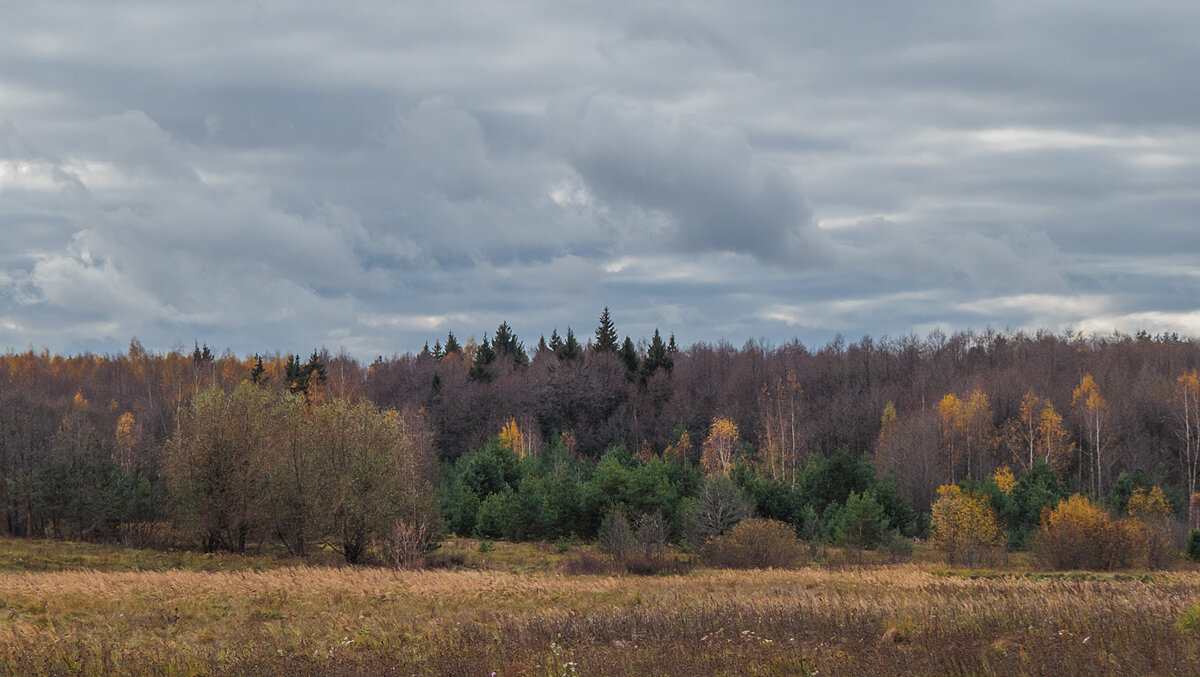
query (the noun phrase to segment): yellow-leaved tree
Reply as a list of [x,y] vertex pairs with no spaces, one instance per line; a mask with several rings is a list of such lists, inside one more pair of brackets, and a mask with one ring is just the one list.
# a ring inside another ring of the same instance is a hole
[[1092,467],[1090,475],[1092,489],[1096,495],[1103,495],[1102,481],[1103,453],[1106,439],[1105,426],[1107,419],[1108,405],[1091,374],[1087,373],[1083,377],[1079,385],[1073,390],[1072,405],[1076,410],[1091,447]]
[[997,469],[993,475],[993,479],[1000,490],[1006,495],[1010,493],[1016,484],[1016,479],[1011,469],[1007,465]]
[[1054,508],[1043,511],[1039,542],[1040,550],[1048,565],[1057,569],[1103,569],[1126,568],[1142,562],[1146,553],[1146,533],[1137,520],[1116,518],[1101,506],[1080,494],[1076,494],[1056,504]]
[[523,459],[528,452],[526,439],[517,426],[515,419],[510,419],[503,427],[499,435],[501,445],[505,446],[516,454]]
[[135,451],[141,436],[140,428],[131,412],[126,411],[119,417],[115,432],[115,443],[113,452],[114,460],[123,465],[128,466],[132,464],[134,460]]
[[733,456],[739,441],[739,434],[738,427],[731,418],[724,416],[714,418],[707,437],[703,445],[701,463],[707,473],[711,475],[719,474],[723,475],[728,474],[733,462]]
[[1148,488],[1140,487],[1134,491],[1128,502],[1127,507],[1130,517],[1140,522],[1145,531],[1147,563],[1151,568],[1165,568],[1169,565],[1174,553],[1174,546],[1171,531],[1171,520],[1174,512],[1159,486]]
[[946,554],[950,563],[974,566],[980,563],[986,555],[993,553],[1003,546],[1005,533],[998,517],[985,496],[976,496],[966,493],[957,485],[944,485],[938,488],[938,497],[931,507],[931,522],[932,542]]

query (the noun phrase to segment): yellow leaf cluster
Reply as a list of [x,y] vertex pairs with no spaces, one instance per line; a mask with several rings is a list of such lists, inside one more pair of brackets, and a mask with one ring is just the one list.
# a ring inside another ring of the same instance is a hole
[[952,561],[974,566],[988,550],[1002,545],[1004,540],[1004,530],[995,512],[986,497],[967,494],[957,485],[942,485],[937,492],[938,497],[931,507],[931,526],[933,543],[947,554]]
[[686,460],[690,457],[693,447],[688,430],[683,430],[675,444],[668,445],[664,452],[664,457],[673,460],[681,462]]
[[1129,499],[1127,507],[1130,516],[1146,523],[1159,523],[1173,516],[1173,511],[1166,499],[1160,487],[1155,486],[1150,488],[1141,487],[1135,490]]
[[1009,467],[1005,466],[996,470],[993,476],[993,480],[1002,492],[1007,495],[1011,492],[1016,483],[1016,479],[1012,471]]
[[739,431],[737,426],[731,418],[723,416],[714,418],[703,446],[701,462],[706,471],[710,474],[726,474],[732,465],[734,452],[737,446],[739,438]]
[[1147,535],[1145,529],[1136,520],[1118,520],[1098,504],[1078,493],[1043,513],[1040,538],[1043,548],[1051,566],[1062,569],[1102,569],[1125,568],[1145,561],[1147,550]]
[[499,436],[501,443],[520,457],[524,457],[526,453],[526,441],[524,435],[520,432],[516,423],[515,419],[510,419],[504,426],[501,431]]

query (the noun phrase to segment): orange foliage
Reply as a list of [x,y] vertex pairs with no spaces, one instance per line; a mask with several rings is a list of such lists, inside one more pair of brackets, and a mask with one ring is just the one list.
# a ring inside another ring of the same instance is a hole
[[721,416],[714,418],[709,433],[704,443],[702,452],[701,463],[708,474],[728,474],[733,462],[733,455],[739,440],[739,431],[733,420],[727,417]]
[[523,458],[527,455],[528,451],[526,438],[519,430],[515,419],[510,419],[504,426],[499,435],[501,444]]
[[1147,546],[1146,534],[1140,523],[1131,519],[1121,520],[1115,518],[1104,508],[1077,493],[1043,514],[1039,544],[1049,566],[1060,569],[1103,569],[1128,568],[1145,562]]
[[931,507],[931,527],[933,543],[946,553],[951,563],[960,563],[972,566],[976,564],[990,551],[1002,546],[1004,541],[1004,530],[995,512],[986,497],[967,494],[957,485],[944,485],[938,488],[938,498]]
[[1007,495],[1011,492],[1016,483],[1015,476],[1009,467],[1005,466],[996,470],[993,475],[993,479],[1002,492]]

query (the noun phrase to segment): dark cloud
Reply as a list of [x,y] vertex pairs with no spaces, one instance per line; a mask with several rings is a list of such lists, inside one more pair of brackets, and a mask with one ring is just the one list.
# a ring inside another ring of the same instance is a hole
[[1147,2],[831,4],[610,3],[594,8],[551,2],[405,4],[381,0],[336,7],[306,0],[284,4],[57,0],[9,6],[0,27],[0,345],[116,351],[133,335],[160,349],[197,338],[241,352],[327,344],[367,356],[414,349],[449,330],[480,336],[506,319],[531,340],[557,326],[589,331],[600,307],[612,306],[622,332],[641,337],[661,326],[689,340],[802,340],[971,326],[1200,331],[1197,210],[1200,205],[1200,94],[1187,84],[1200,65],[1200,8],[1162,0]]

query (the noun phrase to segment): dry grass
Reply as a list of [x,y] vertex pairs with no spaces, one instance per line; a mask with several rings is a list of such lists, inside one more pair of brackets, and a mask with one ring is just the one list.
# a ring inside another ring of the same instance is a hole
[[750,571],[697,570],[686,576],[565,576],[552,570],[519,571],[462,569],[404,572],[374,568],[293,567],[232,571],[32,571],[0,573],[0,674],[342,674],[501,675],[752,674],[1193,674],[1200,663],[1200,632],[1179,620],[1200,603],[1200,574],[1190,571],[1137,576],[1037,576],[1015,573],[930,571],[924,564],[872,567]]

